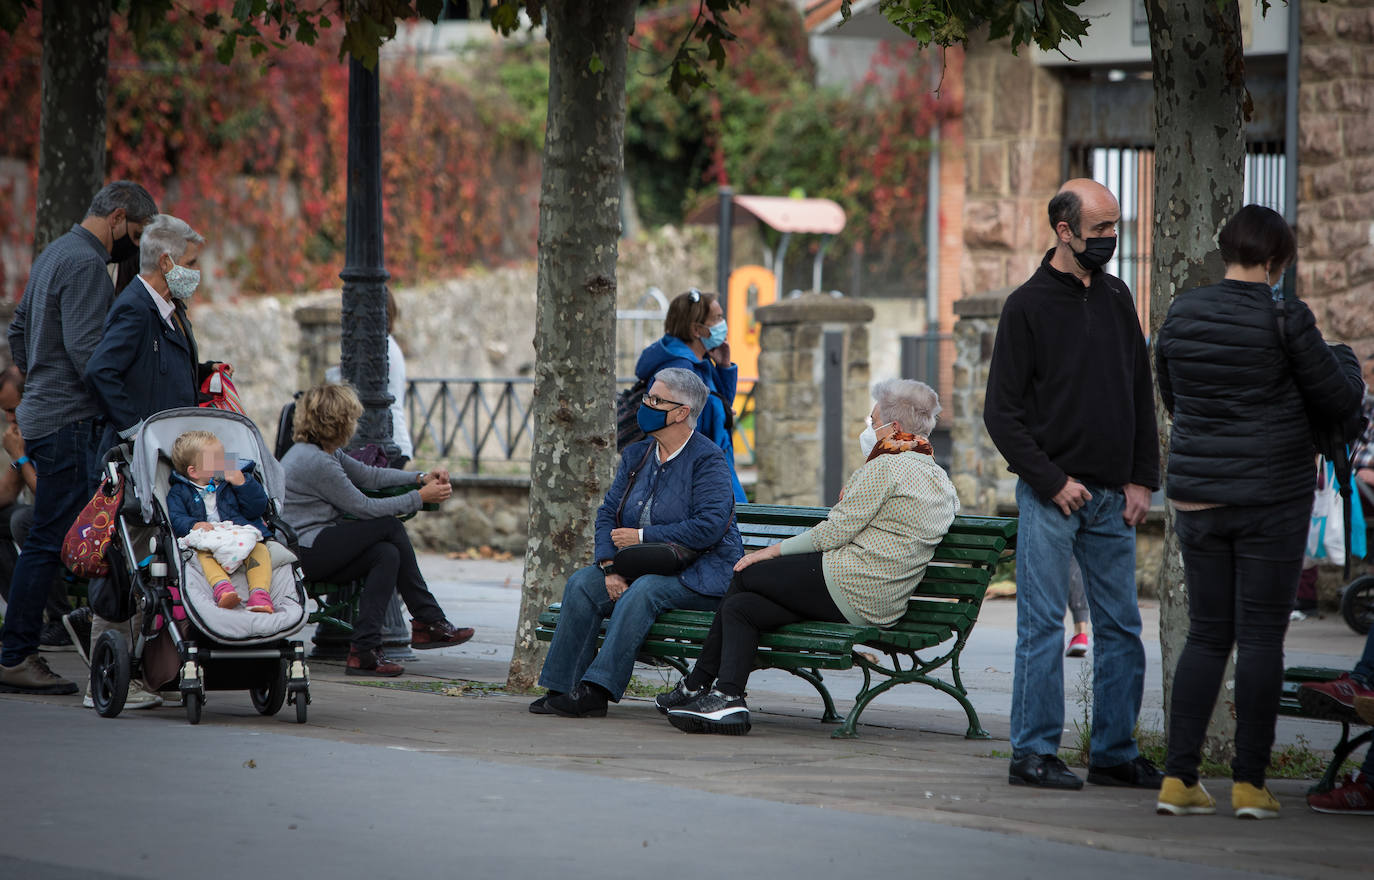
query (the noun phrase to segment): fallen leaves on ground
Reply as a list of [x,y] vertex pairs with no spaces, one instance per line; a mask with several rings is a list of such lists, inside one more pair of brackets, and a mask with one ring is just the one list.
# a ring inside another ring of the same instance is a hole
[[446,554],[448,559],[456,560],[460,559],[477,560],[511,561],[515,556],[510,552],[497,550],[488,545],[459,551],[453,551]]

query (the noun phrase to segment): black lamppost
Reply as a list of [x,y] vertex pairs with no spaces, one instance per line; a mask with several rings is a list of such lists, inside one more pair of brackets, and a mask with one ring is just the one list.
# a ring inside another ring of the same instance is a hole
[[[352,444],[357,447],[375,443],[390,460],[400,455],[392,435],[391,395],[388,390],[387,301],[386,282],[390,276],[384,267],[380,139],[379,70],[368,70],[360,60],[350,58],[345,266],[340,276],[343,281],[341,320],[341,371],[345,380],[354,387],[364,408]],[[410,631],[398,597],[394,594],[383,621],[383,644],[394,659],[413,659],[409,645]],[[335,658],[348,655],[349,632],[322,623],[315,634],[313,657]]]
[[384,268],[380,141],[379,71],[367,69],[360,60],[350,58],[345,265],[343,269],[341,359],[343,377],[356,389],[364,408],[353,443],[360,447],[373,442],[391,459],[400,454],[392,439],[391,396],[388,392],[387,321],[386,282],[390,275]]

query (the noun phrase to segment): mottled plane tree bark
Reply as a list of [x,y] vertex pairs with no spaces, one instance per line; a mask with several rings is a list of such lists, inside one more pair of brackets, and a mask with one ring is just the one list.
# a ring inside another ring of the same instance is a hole
[[93,196],[105,182],[106,100],[108,81],[108,48],[111,12],[111,0],[84,0],[80,2],[47,2],[42,4],[42,38],[40,144],[34,255],[83,218]]
[[[1236,1],[1199,3],[1194,0],[1145,0],[1151,38],[1155,115],[1155,184],[1152,247],[1150,325],[1153,338],[1162,324],[1175,294],[1221,279],[1224,268],[1217,249],[1217,232],[1241,206],[1244,152],[1244,119],[1248,108],[1239,9]],[[1170,706],[1174,673],[1189,627],[1188,599],[1171,506],[1166,505],[1164,558],[1159,577],[1161,655],[1166,716]],[[1234,651],[1204,741],[1204,755],[1223,762],[1233,755],[1235,726]],[[1158,398],[1156,402],[1161,446],[1167,459],[1171,423]]]
[[535,343],[536,353],[529,526],[521,607],[508,682],[512,688],[527,689],[535,685],[545,651],[534,635],[538,615],[560,592],[569,573],[590,561],[593,515],[608,484],[613,461],[614,331],[628,46],[637,0],[602,0],[598,2],[546,3],[544,15],[550,47],[548,103],[540,203]]

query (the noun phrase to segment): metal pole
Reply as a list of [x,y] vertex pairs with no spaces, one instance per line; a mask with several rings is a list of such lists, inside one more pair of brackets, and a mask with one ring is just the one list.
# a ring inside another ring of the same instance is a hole
[[826,331],[823,336],[823,366],[822,485],[823,489],[822,504],[830,506],[837,502],[844,483],[844,429],[843,414],[844,392],[844,333],[840,331]]
[[723,186],[718,189],[719,197],[717,279],[717,290],[723,312],[728,315],[728,288],[731,271],[733,218],[733,190],[727,186]]
[[390,277],[384,266],[380,140],[379,71],[367,69],[358,59],[350,59],[345,268],[339,275],[343,279],[341,357],[343,376],[356,390],[364,408],[354,440],[355,445],[377,444],[390,459],[400,454],[393,440],[388,381],[386,280]]
[[[1296,225],[1297,217],[1299,95],[1300,29],[1300,0],[1288,0],[1288,34],[1286,64],[1284,216],[1291,225]],[[1291,264],[1285,274],[1283,293],[1285,298],[1297,298],[1295,268]]]

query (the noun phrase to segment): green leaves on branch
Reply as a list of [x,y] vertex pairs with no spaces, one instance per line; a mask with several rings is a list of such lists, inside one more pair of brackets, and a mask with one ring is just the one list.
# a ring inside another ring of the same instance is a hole
[[[1058,50],[1067,39],[1079,45],[1091,22],[1074,11],[1084,0],[878,0],[879,11],[893,24],[913,37],[923,49],[931,44],[944,47],[966,44],[971,33],[987,24],[989,39],[996,40],[1009,37],[1013,54],[1022,46],[1035,45],[1046,51]],[[847,22],[851,13],[851,0],[844,0],[841,7],[842,16]]]

